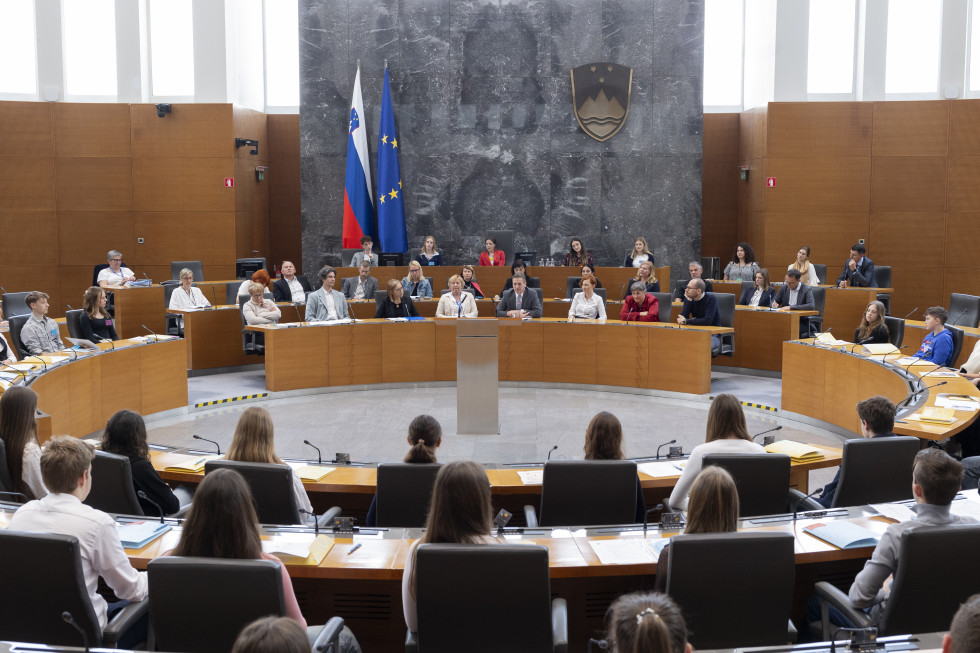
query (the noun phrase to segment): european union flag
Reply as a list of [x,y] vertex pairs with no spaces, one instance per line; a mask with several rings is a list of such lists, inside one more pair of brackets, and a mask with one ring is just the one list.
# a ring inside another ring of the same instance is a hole
[[386,66],[383,92],[379,133],[377,174],[378,182],[378,199],[377,210],[379,238],[382,252],[407,252],[407,235],[404,211],[402,186],[398,154],[398,145],[393,108],[390,91],[388,70]]

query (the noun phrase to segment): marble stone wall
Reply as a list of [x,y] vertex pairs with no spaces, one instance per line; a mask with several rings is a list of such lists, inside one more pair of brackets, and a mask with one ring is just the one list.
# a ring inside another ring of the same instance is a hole
[[[476,262],[486,230],[514,229],[517,250],[536,250],[540,256],[565,253],[572,235],[581,237],[599,265],[620,265],[636,234],[650,240],[658,265],[671,264],[675,278],[691,259],[700,257],[701,227],[703,0],[300,0],[301,140],[304,269],[309,272],[340,259],[348,116],[356,63],[360,59],[372,173],[375,165],[384,63],[388,60],[396,115],[409,245],[417,248],[425,234],[434,234],[445,259],[453,263]],[[625,127],[608,141],[596,142],[580,129],[573,115],[570,68],[602,60],[633,67],[632,99]]]

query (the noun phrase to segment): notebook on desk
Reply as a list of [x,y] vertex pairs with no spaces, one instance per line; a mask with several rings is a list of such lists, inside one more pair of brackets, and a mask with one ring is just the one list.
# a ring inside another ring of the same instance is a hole
[[850,549],[876,546],[880,538],[875,532],[846,520],[840,520],[825,524],[817,523],[806,526],[803,530],[813,536],[841,549]]
[[792,462],[800,463],[823,459],[825,455],[822,451],[810,445],[804,444],[789,440],[781,440],[773,443],[765,447],[767,453],[784,454],[790,456]]

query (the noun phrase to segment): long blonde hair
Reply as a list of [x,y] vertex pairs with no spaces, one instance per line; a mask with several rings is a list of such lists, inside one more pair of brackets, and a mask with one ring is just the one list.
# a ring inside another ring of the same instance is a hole
[[653,263],[648,260],[647,261],[643,261],[637,269],[637,273],[633,280],[638,281],[642,281],[640,277],[639,270],[645,266],[649,266],[650,274],[647,283],[654,283],[658,281],[655,275],[655,269]]
[[812,264],[809,259],[810,253],[810,246],[803,246],[798,249],[806,250],[807,257],[806,266],[800,266],[798,259],[798,256],[797,258],[790,267],[799,271],[804,278],[805,279]]
[[734,479],[724,468],[714,465],[701,469],[692,486],[688,504],[686,534],[735,532],[737,530],[739,511],[739,499]]
[[707,419],[706,430],[706,442],[711,442],[715,440],[735,437],[751,442],[752,438],[748,433],[744,413],[740,402],[733,394],[719,394],[712,402]]
[[264,408],[253,406],[246,409],[240,417],[236,426],[234,437],[226,455],[226,459],[244,462],[269,463],[284,464],[275,452],[274,439],[274,427],[270,413]]
[[425,278],[424,275],[424,270],[422,265],[416,260],[412,260],[408,266],[408,270],[409,274],[408,277],[411,281],[410,271],[411,272],[413,268],[418,268],[420,273],[420,281]]

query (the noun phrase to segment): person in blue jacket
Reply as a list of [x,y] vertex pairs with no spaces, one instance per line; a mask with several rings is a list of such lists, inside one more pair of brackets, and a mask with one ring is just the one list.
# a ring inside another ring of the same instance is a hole
[[948,317],[948,313],[944,308],[936,306],[925,310],[925,325],[928,333],[923,340],[921,347],[914,356],[924,361],[932,362],[937,365],[947,366],[953,363],[952,358],[954,347],[953,339],[949,330],[944,327]]

